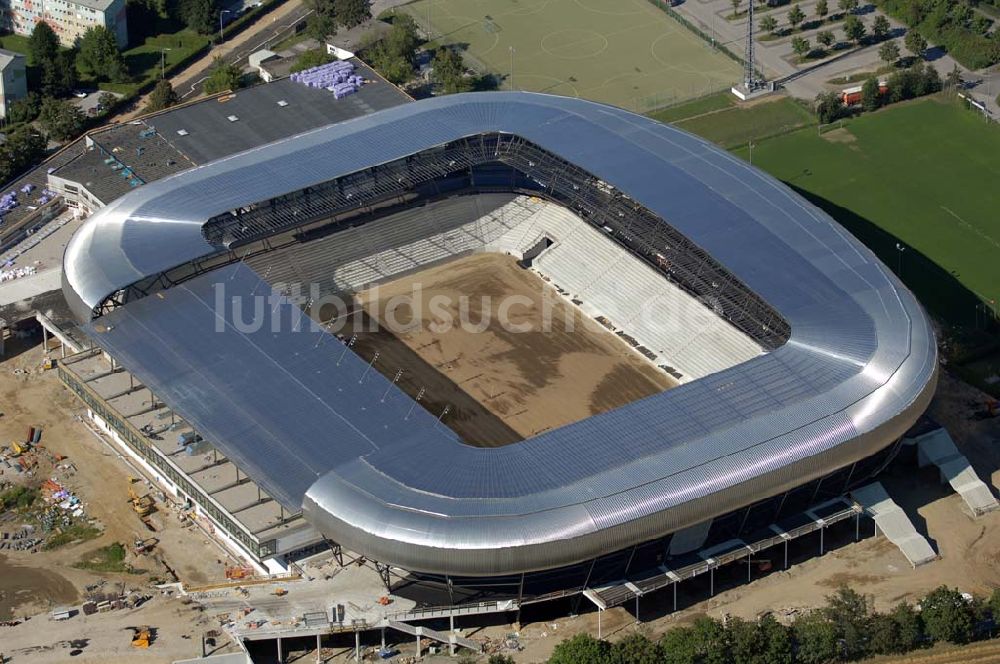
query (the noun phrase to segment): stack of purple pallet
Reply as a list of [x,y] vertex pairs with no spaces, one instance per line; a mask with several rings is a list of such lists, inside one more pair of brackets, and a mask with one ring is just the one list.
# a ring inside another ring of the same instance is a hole
[[0,213],[6,213],[18,206],[17,195],[16,191],[13,190],[0,198]]
[[339,99],[354,93],[362,86],[364,81],[362,77],[354,73],[354,65],[347,61],[338,61],[297,72],[291,75],[292,80],[314,88],[323,88],[334,93],[335,98]]

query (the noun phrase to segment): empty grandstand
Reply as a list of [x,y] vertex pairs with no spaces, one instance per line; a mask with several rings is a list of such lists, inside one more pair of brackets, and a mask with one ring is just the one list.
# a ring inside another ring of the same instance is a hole
[[[485,576],[511,583],[520,598],[568,588],[580,591],[640,574],[655,588],[683,575],[683,556],[702,546],[716,547],[712,561],[733,558],[732,541],[781,541],[775,534],[802,530],[786,520],[807,510],[836,519],[856,514],[840,497],[879,470],[929,401],[936,382],[936,348],[930,325],[913,296],[870,253],[828,217],[779,183],[695,137],[631,113],[578,100],[523,93],[457,95],[409,104],[284,140],[143,187],[101,210],[74,238],[64,256],[64,293],[90,337],[291,514],[299,512],[328,539],[383,564],[470,586]],[[318,298],[352,292],[487,251],[512,255],[553,287],[567,303],[616,333],[624,346],[681,385],[500,447],[477,450],[447,425],[448,409],[399,388],[396,370],[328,331]],[[234,303],[269,299],[250,322]],[[317,293],[290,297],[288,284],[314,284]]]

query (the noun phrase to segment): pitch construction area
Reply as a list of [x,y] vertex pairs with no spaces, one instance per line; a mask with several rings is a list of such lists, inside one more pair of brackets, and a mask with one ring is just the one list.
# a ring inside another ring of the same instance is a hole
[[430,25],[430,35],[437,41],[462,47],[471,62],[504,77],[502,87],[585,98],[643,112],[728,87],[739,79],[739,65],[646,0],[420,0],[402,7],[422,26]]
[[[356,298],[366,317],[349,316],[343,334],[356,337],[354,350],[370,361],[378,351],[376,367],[414,398],[422,389],[421,402],[472,445],[487,447],[503,445],[607,411],[675,386],[677,382],[628,346],[624,341],[579,311],[534,271],[519,267],[514,257],[497,254],[475,254],[426,269],[359,293]],[[378,330],[372,330],[371,319],[379,321]],[[403,367],[402,375],[395,377],[396,367]]]

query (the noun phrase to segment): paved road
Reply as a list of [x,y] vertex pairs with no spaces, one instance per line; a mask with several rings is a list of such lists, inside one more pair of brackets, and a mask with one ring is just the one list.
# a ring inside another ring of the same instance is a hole
[[[805,69],[792,63],[791,35],[780,39],[756,43],[755,51],[759,67],[770,81],[795,76],[784,85],[791,95],[811,101],[821,92],[834,88],[825,82],[837,76],[860,71],[870,71],[883,64],[878,56],[878,45],[868,46],[822,64],[799,75]],[[724,18],[733,12],[730,0],[688,0],[675,9],[679,13],[732,52],[743,57],[746,29],[746,18],[730,21]],[[999,120],[1000,110],[995,99],[1000,90],[1000,71],[986,72],[970,72],[959,66],[966,81],[983,80],[971,91],[974,97],[985,103]],[[929,60],[944,78],[957,64],[953,58],[937,49],[931,49]],[[807,31],[796,33],[816,43],[815,34],[822,30],[833,30],[839,39],[843,39],[842,23],[822,25]],[[890,25],[901,52],[907,53],[901,39],[906,29],[904,25],[889,16]],[[766,15],[775,17],[781,26],[788,26],[787,15],[791,5],[769,11]],[[807,21],[814,20],[816,0],[802,0],[799,4],[807,17]],[[859,10],[861,19],[870,27],[876,12],[874,6],[869,5]],[[761,15],[756,15],[758,23]]]

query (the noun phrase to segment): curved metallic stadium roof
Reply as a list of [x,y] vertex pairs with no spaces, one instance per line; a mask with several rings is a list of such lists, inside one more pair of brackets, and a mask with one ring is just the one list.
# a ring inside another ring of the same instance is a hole
[[[404,105],[268,145],[144,186],[95,214],[72,239],[65,253],[64,292],[82,321],[110,294],[143,278],[219,250],[202,239],[202,225],[214,215],[478,133],[514,133],[596,175],[651,210],[718,260],[789,321],[792,337],[780,348],[735,367],[595,417],[502,448],[480,449],[464,445],[442,427],[381,439],[364,427],[330,436],[315,480],[302,497],[307,516],[331,539],[374,559],[416,570],[461,575],[492,575],[544,569],[573,563],[673,532],[800,484],[872,454],[898,438],[924,410],[936,383],[936,346],[930,323],[913,296],[869,251],[830,218],[781,183],[699,138],[627,111],[574,99],[526,93],[482,93],[450,96]],[[269,386],[246,382],[233,388],[257,396]],[[350,421],[351,415],[331,397],[322,404]],[[354,436],[368,444],[340,444],[340,436]],[[273,450],[244,450],[244,454],[268,456]],[[180,335],[175,344],[197,343]],[[257,473],[275,472],[262,462]]]

